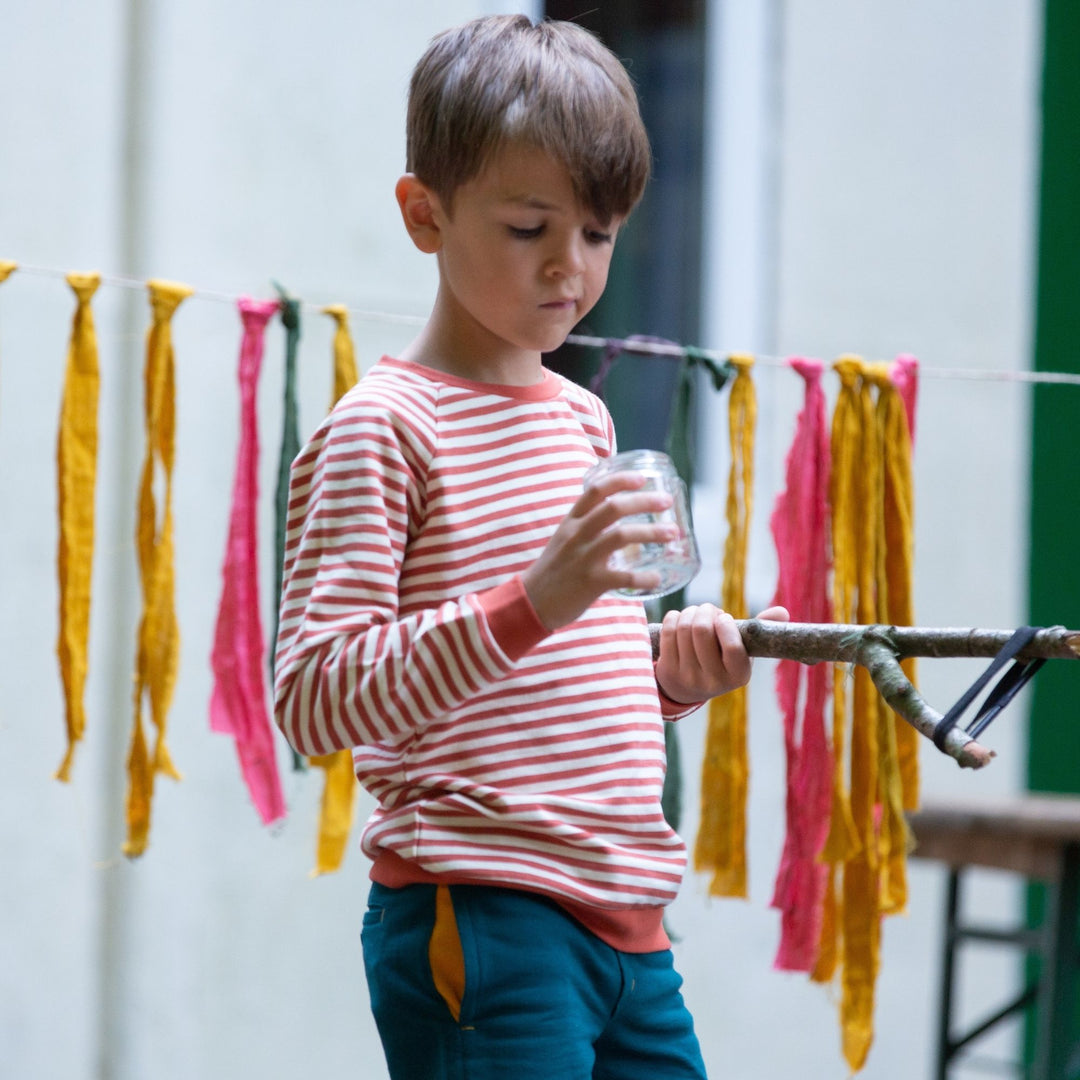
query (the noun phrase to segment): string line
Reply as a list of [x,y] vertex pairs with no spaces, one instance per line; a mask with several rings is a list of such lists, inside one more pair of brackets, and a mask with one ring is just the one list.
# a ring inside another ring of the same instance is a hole
[[[999,370],[930,367],[920,364],[919,372],[920,378],[1007,382],[1013,383],[1080,386],[1080,373],[1038,371],[1029,369]],[[653,341],[612,339],[584,334],[570,334],[566,340],[568,344],[582,347],[604,349],[616,344],[621,344],[623,353],[680,359],[685,356],[686,348],[680,345]],[[349,317],[356,321],[401,325],[422,326],[426,321],[426,317],[348,307]],[[101,274],[102,285],[144,291],[146,281],[123,275]],[[191,298],[235,305],[240,296],[207,289],[195,289]],[[66,277],[67,271],[55,268],[18,263],[16,272],[62,279]],[[788,357],[754,354],[759,366],[788,367]],[[739,350],[696,349],[696,353],[722,363]],[[301,310],[320,313],[326,305],[300,301]]]

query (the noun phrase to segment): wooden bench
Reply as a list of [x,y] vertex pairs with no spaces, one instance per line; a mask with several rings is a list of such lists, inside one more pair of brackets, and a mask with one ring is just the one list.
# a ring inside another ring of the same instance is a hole
[[[1036,1009],[1035,1056],[1030,1080],[1073,1080],[1080,1075],[1080,1043],[1076,1038],[1076,992],[1080,962],[1080,797],[1025,794],[978,802],[956,801],[929,802],[909,819],[917,844],[914,856],[943,862],[949,866],[936,1080],[947,1080],[950,1066],[963,1049],[1003,1020],[1034,1005]],[[963,1034],[953,1034],[953,1014],[955,963],[958,946],[971,940],[1017,946],[1040,959],[1040,977],[1003,1007]],[[1000,930],[966,924],[960,916],[960,889],[962,874],[970,867],[998,868],[1047,885],[1045,914],[1041,927]]]

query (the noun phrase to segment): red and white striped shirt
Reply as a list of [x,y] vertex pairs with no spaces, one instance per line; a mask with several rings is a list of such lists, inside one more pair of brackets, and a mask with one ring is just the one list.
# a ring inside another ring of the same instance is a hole
[[[432,880],[499,884],[545,893],[575,911],[595,911],[598,920],[644,908],[658,910],[675,896],[685,868],[685,846],[662,817],[660,800],[665,764],[662,713],[642,604],[605,595],[573,623],[549,635],[532,608],[520,580],[581,492],[583,472],[615,448],[611,418],[598,398],[551,371],[535,386],[505,387],[471,382],[385,357],[341,400],[293,465],[276,665],[276,718],[290,743],[304,755],[351,747],[358,778],[380,803],[364,829],[361,847],[374,861],[377,881]],[[690,710],[664,703],[673,717]]]

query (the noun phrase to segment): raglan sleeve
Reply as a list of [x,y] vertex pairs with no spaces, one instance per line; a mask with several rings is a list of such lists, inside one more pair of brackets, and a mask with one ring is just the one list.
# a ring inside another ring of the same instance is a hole
[[453,598],[435,607],[399,615],[398,586],[412,523],[423,515],[424,438],[384,410],[352,404],[335,410],[294,462],[291,474],[278,639],[275,654],[275,720],[293,748],[310,756],[377,742],[395,743],[483,691],[510,672],[521,657],[548,633],[537,617],[517,576],[490,589]]

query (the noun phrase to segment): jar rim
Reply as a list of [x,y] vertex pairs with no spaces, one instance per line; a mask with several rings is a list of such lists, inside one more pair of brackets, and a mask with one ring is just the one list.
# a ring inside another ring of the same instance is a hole
[[608,469],[613,466],[630,468],[650,465],[667,470],[675,471],[674,463],[668,454],[662,451],[644,448],[619,452],[598,460],[592,469]]

